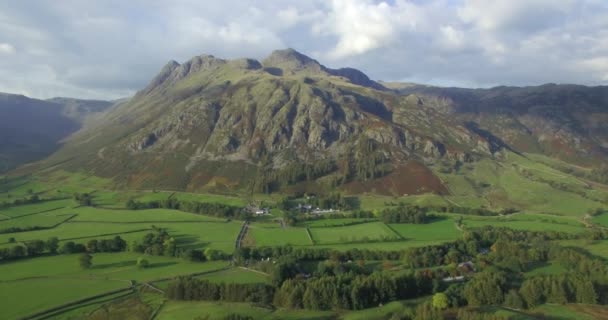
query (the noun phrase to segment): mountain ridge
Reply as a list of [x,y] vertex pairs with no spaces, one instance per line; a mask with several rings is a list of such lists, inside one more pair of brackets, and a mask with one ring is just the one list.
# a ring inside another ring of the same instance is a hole
[[[351,68],[331,69],[292,49],[276,50],[261,61],[246,58],[227,60],[208,55],[197,56],[181,64],[170,60],[149,83],[132,98],[103,114],[93,125],[74,134],[61,150],[45,161],[47,165],[69,161],[59,168],[76,168],[115,179],[118,185],[133,187],[165,187],[197,191],[248,190],[252,192],[292,189],[339,188],[361,192],[373,192],[379,188],[378,181],[393,181],[380,193],[389,194],[447,192],[432,167],[449,162],[473,163],[482,159],[500,160],[509,152],[529,152],[545,154],[583,165],[593,165],[605,158],[608,133],[596,119],[605,119],[603,95],[577,91],[571,94],[586,94],[581,99],[560,95],[560,90],[547,90],[549,99],[532,89],[473,89],[443,88],[419,85],[391,85],[372,81],[362,72]],[[599,113],[592,119],[581,114],[589,110]],[[575,108],[577,100],[584,102],[579,111]],[[412,179],[405,185],[397,182]]]

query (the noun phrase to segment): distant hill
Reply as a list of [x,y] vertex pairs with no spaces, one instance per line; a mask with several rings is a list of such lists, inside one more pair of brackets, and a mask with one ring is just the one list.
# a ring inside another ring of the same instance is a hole
[[169,62],[151,82],[131,99],[113,108],[70,138],[61,150],[45,161],[45,165],[71,170],[82,170],[114,179],[118,185],[129,187],[216,191],[239,190],[250,192],[265,192],[277,190],[306,191],[335,188],[354,193],[369,192],[396,195],[432,192],[442,194],[449,192],[437,173],[439,167],[456,163],[475,163],[482,160],[500,161],[507,152],[541,154],[584,166],[596,166],[604,162],[608,154],[608,88],[561,85],[549,85],[536,87],[479,89],[442,88],[412,84],[378,83],[356,69],[331,69],[292,49],[276,51],[261,61],[250,59],[227,60],[208,55],[197,56],[184,63]]
[[57,98],[46,100],[34,99],[19,95],[0,93],[0,173],[25,163],[42,159],[58,149],[61,144],[61,140],[80,129],[87,120],[93,115],[101,113],[110,107],[112,103],[107,101],[83,100],[68,98]]

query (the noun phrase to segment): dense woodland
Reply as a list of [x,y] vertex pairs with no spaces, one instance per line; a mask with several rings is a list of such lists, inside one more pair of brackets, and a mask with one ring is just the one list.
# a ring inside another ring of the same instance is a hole
[[140,201],[130,200],[126,203],[126,207],[131,210],[136,210],[160,208],[173,209],[197,214],[201,214],[230,219],[236,219],[245,220],[251,218],[252,214],[240,207],[233,206],[220,203],[201,202],[193,201],[186,201],[173,198],[169,198],[171,199],[144,202]]
[[[221,293],[232,289],[192,278],[179,278],[171,284],[169,298],[181,300],[202,300],[247,301],[291,309],[330,310],[337,309],[361,309],[377,306],[390,301],[414,298],[435,294],[434,303],[446,305],[441,308],[470,306],[495,305],[518,309],[532,308],[543,303],[554,303],[561,304],[571,302],[592,304],[608,302],[608,267],[603,260],[573,248],[562,247],[550,241],[580,237],[571,234],[552,232],[517,231],[509,229],[487,227],[466,232],[463,239],[441,245],[413,248],[392,252],[354,249],[342,252],[326,249],[296,248],[290,246],[266,248],[240,248],[235,253],[233,262],[271,274],[273,287],[259,286],[243,286],[239,294]],[[524,278],[521,273],[531,270],[540,264],[549,262],[558,263],[571,271],[557,275],[540,275]],[[436,306],[420,305],[408,319],[441,319],[441,314]],[[502,319],[468,309],[459,313],[459,319]],[[413,269],[402,271],[393,271],[391,261],[400,260]],[[365,266],[365,261],[383,260],[382,269],[371,270]],[[441,279],[463,275],[467,281],[451,283]],[[303,271],[309,261],[319,261],[315,270]],[[463,261],[470,261],[473,267],[461,267]],[[608,234],[602,232],[598,237],[607,238]]]
[[338,159],[317,159],[309,161],[293,161],[277,170],[269,159],[268,155],[262,156],[257,174],[251,188],[253,192],[271,193],[278,191],[283,187],[303,182],[312,181],[326,176],[326,186],[334,188],[352,181],[365,181],[380,177],[390,173],[391,167],[387,157],[376,141],[363,136],[358,139],[349,152],[348,156]]
[[400,206],[389,208],[384,209],[380,214],[380,219],[385,223],[400,223],[423,224],[429,222],[430,218],[431,218],[427,213],[430,209],[416,206],[410,206],[400,205]]

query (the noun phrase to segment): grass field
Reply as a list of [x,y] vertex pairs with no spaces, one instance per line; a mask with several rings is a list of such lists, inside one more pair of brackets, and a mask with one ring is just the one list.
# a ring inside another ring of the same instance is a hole
[[153,223],[158,222],[201,221],[223,222],[226,220],[213,217],[183,212],[181,211],[166,209],[132,210],[114,210],[89,207],[82,207],[72,211],[78,215],[72,221],[112,222],[129,223],[144,223],[148,222]]
[[251,237],[255,242],[255,246],[259,247],[268,246],[280,246],[284,245],[305,246],[312,245],[305,228],[297,227],[289,227],[283,228],[277,223],[252,223],[249,227],[248,231]]
[[233,283],[266,283],[270,281],[270,276],[262,273],[242,268],[232,268],[230,269],[216,272],[203,275],[198,277],[198,278],[207,280],[218,283],[220,282]]
[[[401,202],[420,205],[457,205],[473,207],[485,206],[494,209],[513,207],[526,210],[512,216],[492,217],[446,214],[426,224],[393,224],[349,218],[306,221],[295,227],[283,227],[276,221],[269,221],[283,214],[276,208],[266,222],[258,220],[250,223],[246,244],[259,247],[287,245],[342,250],[355,249],[394,250],[438,244],[461,238],[462,233],[454,223],[461,216],[465,229],[491,225],[521,230],[560,231],[576,234],[587,230],[580,220],[588,210],[603,206],[594,197],[601,199],[604,191],[588,189],[579,179],[560,172],[532,157],[523,157],[511,154],[500,163],[488,160],[465,164],[458,174],[440,174],[453,193],[445,197],[433,194],[392,197],[367,194],[360,197],[362,209],[378,212],[388,205]],[[284,196],[279,194],[246,196],[199,194],[183,192],[140,190],[115,191],[112,181],[78,173],[54,172],[48,174],[0,183],[0,201],[29,197],[32,192],[44,197],[57,196],[71,197],[74,192],[91,192],[96,207],[78,207],[72,198],[0,209],[0,230],[12,227],[54,227],[46,230],[0,234],[0,248],[9,247],[8,238],[16,238],[16,242],[57,237],[63,242],[70,240],[80,243],[93,239],[109,239],[118,234],[129,243],[139,240],[154,226],[167,229],[181,249],[217,249],[229,254],[233,252],[243,221],[233,221],[167,209],[125,210],[125,203],[130,199],[145,201],[163,200],[172,197],[182,200],[221,203],[243,207],[253,199],[273,202]],[[153,282],[161,288],[168,283],[167,279],[178,275],[197,274],[199,278],[215,282],[256,283],[269,282],[269,276],[260,273],[233,267],[228,269],[229,261],[195,263],[172,257],[150,256],[129,252],[93,254],[93,268],[86,270],[80,269],[77,255],[45,256],[0,264],[0,292],[12,292],[0,304],[0,319],[12,319],[88,296],[128,286],[131,279],[137,283]],[[168,301],[155,319],[193,319],[198,316],[210,315],[210,319],[220,319],[230,313],[246,314],[258,319],[382,319],[409,306],[408,302],[392,302],[380,307],[365,310],[325,312],[296,310],[274,310],[256,307],[245,303],[185,302]],[[592,315],[604,315],[603,310],[580,305],[553,306],[545,305],[531,311],[549,315],[556,319],[592,319]],[[72,320],[103,306],[122,315],[128,313],[129,303],[108,306],[109,301],[125,295],[118,294],[107,299],[98,299],[52,318]],[[568,240],[559,244],[582,248],[598,256],[608,258],[608,241]],[[557,263],[539,265],[525,273],[525,277],[543,274],[555,274],[567,271]],[[515,319],[532,319],[528,314],[494,307],[490,312],[511,316]],[[551,187],[546,181],[560,183],[586,194],[588,198]],[[592,218],[594,223],[608,227],[608,214]],[[136,268],[136,260],[144,256],[151,264],[145,269]],[[374,265],[381,267],[381,262],[373,261]],[[153,299],[164,300],[160,294]],[[307,227],[314,241],[309,238]]]
[[376,219],[368,219],[346,218],[341,218],[339,219],[321,219],[309,221],[305,221],[304,225],[311,228],[326,227],[337,227],[344,226],[350,224],[362,223],[374,221]]
[[608,227],[608,213],[605,213],[598,216],[592,218],[592,222],[596,224],[600,225],[604,227]]
[[[221,269],[229,264],[225,261],[217,261],[201,263],[187,262],[178,258],[158,256],[151,256],[135,253],[122,252],[118,253],[99,253],[93,254],[93,267],[86,270],[80,268],[78,262],[78,255],[63,255],[35,258],[0,264],[0,281],[9,281],[34,277],[52,277],[94,279],[103,279],[149,281],[169,276],[189,274]],[[136,260],[142,256],[149,261],[151,267],[144,269],[136,268]]]
[[354,242],[361,242],[365,240],[379,241],[382,240],[394,240],[399,239],[399,235],[394,232],[382,222],[368,222],[370,223],[359,224],[341,227],[329,228],[311,228],[310,231],[315,242],[319,244],[332,244]]
[[584,232],[585,228],[583,224],[576,219],[569,217],[554,216],[539,214],[517,214],[512,216],[492,217],[471,216],[463,215],[463,223],[466,228],[475,228],[488,225],[496,227],[504,227],[519,230],[544,231],[555,231],[571,233],[577,233]]
[[[565,174],[531,158],[508,152],[506,159],[500,162],[495,162],[487,159],[466,165],[457,173],[445,174],[439,173],[450,189],[452,195],[447,198],[456,205],[475,207],[484,205],[495,209],[516,208],[535,213],[547,213],[568,216],[581,217],[590,209],[607,206],[593,199],[601,199],[603,195],[595,195],[599,190],[591,190],[586,187],[586,183],[573,176]],[[575,192],[565,191],[551,186],[549,182],[564,185]],[[584,197],[577,193],[583,193],[589,196]]]
[[532,277],[539,275],[552,275],[559,274],[567,272],[567,269],[565,268],[557,262],[547,262],[549,263],[544,263],[536,266],[532,269],[524,273],[525,278]]
[[74,201],[70,199],[65,200],[45,201],[40,203],[17,206],[6,208],[0,210],[0,214],[7,217],[16,218],[24,216],[33,215],[42,213],[73,206],[75,205]]
[[263,319],[269,317],[273,310],[262,308],[257,308],[245,303],[226,303],[204,302],[196,302],[170,301],[165,304],[156,318],[159,320],[172,320],[193,319],[200,317],[209,316],[209,319],[222,319],[232,313],[251,316],[255,319]]
[[410,241],[418,241],[422,242],[427,241],[438,241],[442,242],[455,240],[461,237],[461,232],[456,227],[453,220],[449,219],[439,219],[426,224],[391,224],[390,227],[409,242]]
[[597,240],[593,241],[585,240],[563,240],[557,242],[563,246],[567,246],[578,247],[590,252],[591,254],[608,259],[608,240]]
[[111,281],[92,279],[82,279],[53,278],[49,279],[32,279],[9,282],[0,282],[0,292],[11,293],[3,295],[0,311],[0,318],[5,319],[15,319],[21,317],[72,301],[78,300],[89,296],[93,296],[105,292],[127,287],[130,287],[129,283],[122,281]]

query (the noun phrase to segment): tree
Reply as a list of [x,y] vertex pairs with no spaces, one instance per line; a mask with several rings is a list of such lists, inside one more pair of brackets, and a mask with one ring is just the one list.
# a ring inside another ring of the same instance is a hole
[[448,298],[446,294],[442,293],[437,293],[433,296],[432,301],[432,306],[436,309],[442,310],[447,308],[448,306]]
[[140,257],[138,259],[136,264],[138,268],[143,269],[147,268],[149,265],[149,261],[145,259]]
[[524,302],[517,290],[513,289],[509,291],[505,297],[505,300],[504,305],[510,308],[517,309],[522,309],[525,307]]
[[414,319],[417,320],[443,320],[444,318],[442,313],[438,310],[434,308],[433,307],[431,303],[426,302],[419,305],[416,309],[416,314]]
[[10,237],[8,240],[9,243],[15,243],[16,241],[17,240],[13,237]]
[[44,251],[45,247],[45,243],[41,240],[34,240],[26,243],[26,249],[29,256],[35,256],[40,254]]
[[91,255],[87,253],[82,253],[79,257],[79,263],[81,268],[85,269],[89,269],[92,265],[92,259],[93,259],[92,255]]
[[212,261],[219,260],[223,258],[222,252],[221,251],[209,248],[206,248],[204,251],[204,255],[207,261]]
[[541,286],[531,281],[524,281],[521,287],[520,292],[528,307],[532,308],[542,303],[543,295],[543,290]]
[[92,239],[88,241],[86,245],[87,251],[93,253],[98,251],[98,240],[96,239]]
[[46,242],[46,244],[45,244],[48,251],[53,254],[56,254],[58,250],[59,246],[59,239],[56,237],[50,237]]

